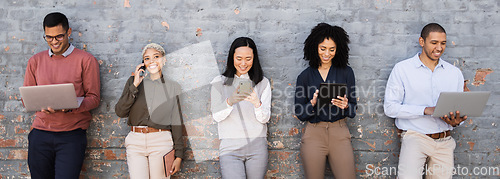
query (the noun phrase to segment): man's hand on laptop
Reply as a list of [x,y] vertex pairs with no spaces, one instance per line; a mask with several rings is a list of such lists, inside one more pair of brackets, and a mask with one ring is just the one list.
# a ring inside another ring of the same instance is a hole
[[50,114],[58,112],[65,112],[65,113],[73,111],[71,109],[67,109],[55,110],[50,107],[46,108],[48,109],[42,109],[41,112],[43,112],[47,114]]
[[450,112],[450,116],[446,115],[440,118],[444,121],[450,125],[454,127],[458,126],[459,124],[467,119],[467,116],[460,117],[460,112],[458,111],[455,112],[457,113]]

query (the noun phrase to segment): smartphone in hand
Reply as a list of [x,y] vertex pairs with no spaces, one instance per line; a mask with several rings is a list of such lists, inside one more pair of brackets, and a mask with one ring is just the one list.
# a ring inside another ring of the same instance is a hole
[[242,80],[244,81],[239,81],[239,92],[242,93],[246,93],[250,94],[252,91],[252,81],[248,80]]
[[[138,69],[141,69],[145,71],[141,71],[139,75],[141,77],[143,77],[145,73],[146,68],[145,64]],[[142,63],[144,63],[144,60],[142,60]]]

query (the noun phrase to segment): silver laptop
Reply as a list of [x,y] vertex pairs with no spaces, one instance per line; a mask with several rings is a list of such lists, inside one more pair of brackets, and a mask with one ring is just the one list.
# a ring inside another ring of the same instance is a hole
[[77,98],[74,86],[72,83],[64,83],[66,84],[45,85],[31,86],[27,86],[19,87],[20,93],[25,107],[27,111],[39,111],[42,109],[47,109],[49,106],[55,110],[64,109],[73,109],[78,108],[83,100],[83,97]]
[[432,116],[435,117],[442,117],[445,115],[449,115],[450,112],[454,112],[459,111],[461,116],[467,115],[469,117],[480,117],[482,114],[487,102],[491,92],[489,91],[476,91],[472,92],[441,92],[437,102],[435,110]]

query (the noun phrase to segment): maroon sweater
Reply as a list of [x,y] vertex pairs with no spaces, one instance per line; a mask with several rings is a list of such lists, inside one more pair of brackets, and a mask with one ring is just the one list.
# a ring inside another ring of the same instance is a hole
[[79,128],[86,129],[89,127],[92,117],[89,111],[97,107],[100,102],[100,82],[99,65],[96,59],[90,54],[82,50],[74,48],[72,52],[65,57],[62,55],[57,55],[49,56],[48,50],[39,53],[30,58],[26,70],[24,81],[24,86],[46,85],[53,84],[72,83],[74,84],[77,97],[85,97],[79,108],[75,109],[71,112],[66,113],[62,112],[58,112],[51,114],[46,114],[40,111],[36,112],[36,116],[34,121],[32,127],[37,129],[57,132],[74,130]]

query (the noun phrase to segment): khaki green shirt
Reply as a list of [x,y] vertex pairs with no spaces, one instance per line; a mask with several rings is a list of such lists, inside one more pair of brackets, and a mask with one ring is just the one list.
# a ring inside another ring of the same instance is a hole
[[134,77],[132,75],[128,80],[125,86],[122,94],[118,102],[115,107],[115,111],[118,116],[123,118],[128,117],[128,125],[133,126],[146,126],[161,129],[171,129],[173,141],[174,142],[175,156],[181,158],[183,157],[184,147],[182,137],[182,115],[179,109],[178,102],[178,97],[181,93],[180,85],[176,82],[162,78],[155,80],[151,80],[148,75],[138,87],[133,86]]

